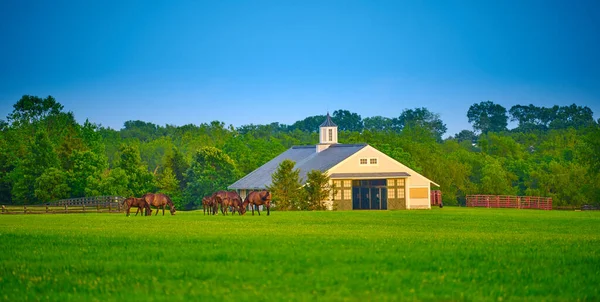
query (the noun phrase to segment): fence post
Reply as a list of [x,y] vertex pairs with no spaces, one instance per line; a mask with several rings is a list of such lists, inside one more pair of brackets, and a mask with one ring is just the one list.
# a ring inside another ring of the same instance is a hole
[[45,208],[45,212],[48,213],[48,206],[46,203]]
[[2,205],[1,209],[2,207],[2,213],[5,213],[6,212],[6,208],[5,205]]
[[24,205],[24,214],[27,214],[27,207],[28,206]]
[[110,213],[112,209],[112,207],[111,202],[108,203],[109,211],[108,212]]
[[86,209],[85,203],[82,204],[83,208],[83,212],[85,213]]
[[64,206],[65,210],[65,213],[68,213],[68,206],[66,202]]

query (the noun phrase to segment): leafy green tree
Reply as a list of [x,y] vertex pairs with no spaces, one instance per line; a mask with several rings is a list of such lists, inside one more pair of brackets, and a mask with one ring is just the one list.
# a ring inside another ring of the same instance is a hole
[[365,130],[376,131],[382,131],[391,130],[394,128],[393,125],[393,120],[389,118],[380,116],[375,116],[373,117],[367,117],[363,119],[364,128]]
[[210,195],[219,190],[226,190],[228,185],[232,184],[239,177],[239,173],[235,165],[234,161],[221,150],[214,147],[203,147],[194,154],[190,167],[186,173],[186,178],[187,186],[185,192],[185,208],[192,208],[199,207],[204,196]]
[[141,120],[127,121],[124,124],[124,128],[120,132],[122,139],[134,138],[142,142],[147,142],[151,140],[156,139],[164,135],[165,131],[162,127],[149,122],[140,121]]
[[318,133],[319,129],[319,127],[323,122],[326,118],[326,116],[324,115],[316,115],[314,116],[310,116],[300,121],[295,122],[295,123],[290,126],[290,130],[297,130],[305,132],[313,132]]
[[303,192],[301,182],[299,175],[300,169],[294,169],[295,163],[294,161],[287,159],[280,163],[276,171],[272,175],[272,184],[268,188],[272,195],[273,202],[276,206],[278,210],[299,210],[304,200]]
[[505,169],[499,161],[490,158],[484,166],[483,165],[482,171],[481,186],[482,190],[485,194],[498,195],[514,195],[517,193],[512,184],[516,180],[516,176],[511,173]]
[[17,126],[29,124],[32,124],[45,118],[51,115],[58,115],[62,110],[64,106],[59,103],[51,96],[49,96],[43,99],[36,96],[24,95],[18,102],[13,105],[14,111],[8,115],[8,121]]
[[409,109],[404,110],[401,114],[397,119],[393,119],[392,123],[394,128],[401,130],[408,127],[413,127],[418,126],[429,130],[438,141],[441,141],[442,136],[447,130],[447,128],[440,118],[439,114],[433,113],[426,108],[422,107],[421,108]]
[[330,184],[330,177],[326,174],[318,170],[313,170],[307,173],[307,181],[304,187],[307,199],[307,203],[306,208],[309,210],[325,210],[327,205],[323,202],[329,199],[333,190]]
[[120,160],[117,166],[124,171],[128,182],[129,189],[134,196],[141,196],[146,193],[154,191],[154,182],[153,175],[148,170],[145,164],[141,160],[139,149],[134,145],[122,145],[120,149]]
[[86,190],[88,187],[89,178],[99,180],[102,174],[108,167],[108,163],[106,158],[103,153],[97,154],[89,150],[86,151],[76,151],[72,153],[70,161],[73,163],[71,170],[68,171],[67,177],[72,197],[81,197],[86,196]]
[[565,129],[570,127],[575,128],[583,128],[595,125],[595,123],[592,110],[586,106],[582,107],[575,104],[568,106],[562,106],[557,109],[554,106],[555,113],[551,122],[549,126],[552,129]]
[[189,167],[189,165],[185,158],[183,153],[178,150],[180,149],[173,147],[171,153],[165,155],[164,165],[165,169],[170,169],[173,174],[179,185],[180,191],[183,191],[187,185],[185,177],[185,173]]
[[36,180],[34,188],[35,197],[40,201],[47,202],[68,198],[69,194],[70,188],[67,182],[67,177],[66,173],[59,169],[52,167],[47,170],[40,176]]
[[508,118],[506,113],[506,109],[502,106],[489,101],[471,105],[467,113],[468,122],[473,124],[474,130],[484,133],[491,132],[498,132],[505,131],[508,124]]
[[120,168],[115,168],[113,169],[104,171],[99,178],[96,178],[89,176],[87,181],[88,185],[86,188],[86,196],[104,196],[106,195],[128,197],[135,196],[139,197],[142,195],[136,195],[131,189],[129,183],[129,178],[124,170]]
[[[364,127],[362,119],[360,115],[356,113],[353,113],[347,110],[337,110],[333,112],[332,119],[337,125],[340,131],[362,131]],[[315,130],[318,131],[318,126]],[[321,123],[325,120],[323,119]]]
[[53,146],[44,129],[40,128],[36,133],[34,141],[28,146],[26,156],[18,163],[16,168],[11,175],[14,182],[12,193],[15,200],[24,204],[34,204],[40,201],[34,194],[34,186],[38,177],[39,177],[47,170],[51,168],[59,168],[59,161]]
[[465,141],[469,143],[475,143],[477,136],[473,131],[467,130],[462,130],[454,136],[454,140],[455,138],[459,143]]
[[156,179],[156,186],[158,189],[158,191],[167,195],[171,198],[176,208],[181,208],[182,202],[181,195],[181,191],[179,187],[179,183],[175,175],[171,169],[168,167],[161,172]]

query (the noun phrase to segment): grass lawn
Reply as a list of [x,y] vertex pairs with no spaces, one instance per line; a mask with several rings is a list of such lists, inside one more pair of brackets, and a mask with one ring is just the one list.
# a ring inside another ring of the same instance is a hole
[[174,216],[128,217],[123,214],[97,214],[0,215],[0,299],[10,301],[33,300],[140,301],[169,300],[203,301],[210,300],[253,301],[328,300],[375,301],[398,300],[534,301],[547,300],[600,300],[600,212],[542,211],[538,210],[447,208],[426,211],[275,212],[270,216],[204,216],[202,212],[179,212]]

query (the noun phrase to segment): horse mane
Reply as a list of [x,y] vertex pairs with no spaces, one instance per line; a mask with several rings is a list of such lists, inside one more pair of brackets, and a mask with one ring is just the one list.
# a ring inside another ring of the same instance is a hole
[[163,194],[165,197],[167,201],[169,206],[172,207],[174,206],[172,201],[170,197],[168,195],[164,194]]

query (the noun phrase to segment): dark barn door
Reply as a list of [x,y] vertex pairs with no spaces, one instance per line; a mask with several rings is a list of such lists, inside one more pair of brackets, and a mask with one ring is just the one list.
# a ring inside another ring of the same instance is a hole
[[352,195],[353,209],[387,209],[387,194],[386,179],[379,179],[377,180],[354,180],[353,183]]

